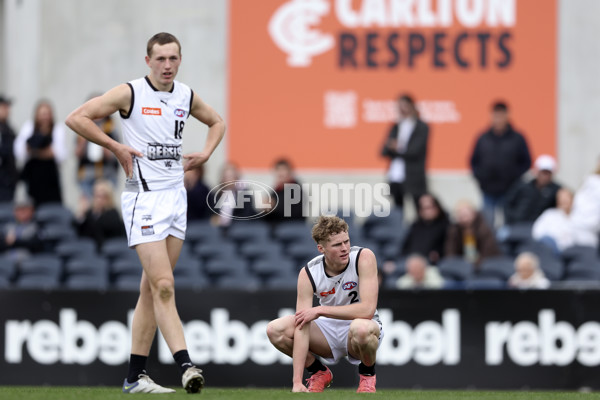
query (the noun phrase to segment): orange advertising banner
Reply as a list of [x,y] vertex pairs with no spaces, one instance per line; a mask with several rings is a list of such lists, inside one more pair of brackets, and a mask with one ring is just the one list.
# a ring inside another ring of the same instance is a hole
[[428,170],[466,170],[475,140],[490,125],[490,104],[499,99],[509,104],[512,123],[527,139],[532,155],[555,154],[556,136],[556,66],[557,6],[554,0],[230,0],[229,158],[244,168],[270,168],[275,158],[288,157],[299,169],[385,169],[386,162],[380,155],[380,149],[391,126],[397,119],[396,97],[407,92],[416,99],[421,118],[430,125]]

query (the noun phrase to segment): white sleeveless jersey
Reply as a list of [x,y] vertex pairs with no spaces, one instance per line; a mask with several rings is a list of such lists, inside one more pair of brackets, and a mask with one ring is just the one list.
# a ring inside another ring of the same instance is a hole
[[190,111],[193,98],[193,92],[189,87],[175,80],[172,90],[168,92],[158,91],[146,77],[128,82],[132,92],[131,105],[128,115],[121,113],[123,137],[124,143],[143,153],[144,157],[134,157],[133,164],[133,177],[126,180],[125,191],[136,192],[169,189],[183,186],[182,141],[182,132]]
[[[315,295],[319,300],[319,305],[330,306],[340,306],[347,305],[361,301],[360,297],[359,286],[358,261],[363,247],[354,246],[350,248],[349,262],[346,268],[341,274],[331,277],[325,273],[324,258],[323,254],[312,259],[305,267]],[[379,321],[378,312],[375,310],[374,320]]]

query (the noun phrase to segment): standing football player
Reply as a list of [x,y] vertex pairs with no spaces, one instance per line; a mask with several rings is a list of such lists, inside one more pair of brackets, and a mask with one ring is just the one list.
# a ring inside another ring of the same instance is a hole
[[[155,384],[146,372],[146,363],[157,325],[165,339],[181,372],[183,388],[190,393],[199,393],[205,383],[201,372],[190,359],[175,302],[173,269],[178,259],[185,238],[187,201],[183,182],[184,172],[199,167],[207,161],[223,137],[226,127],[221,117],[187,86],[175,80],[181,61],[181,46],[177,38],[168,33],[158,33],[148,40],[145,61],[149,68],[148,76],[122,84],[87,102],[72,112],[66,122],[69,127],[84,138],[113,152],[125,171],[127,179],[122,198],[122,213],[129,245],[137,251],[143,270],[140,286],[140,294],[135,310],[132,329],[132,343],[128,377],[124,380],[123,393],[166,393],[175,391]],[[207,125],[209,129],[204,149],[200,152],[182,155],[182,137],[184,125],[190,115]],[[124,143],[118,143],[100,130],[94,121],[109,116],[118,110],[121,116]]]

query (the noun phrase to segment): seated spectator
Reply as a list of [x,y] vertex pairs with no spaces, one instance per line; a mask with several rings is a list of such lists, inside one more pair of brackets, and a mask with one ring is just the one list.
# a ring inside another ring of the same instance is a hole
[[565,249],[575,244],[575,237],[573,224],[570,218],[573,200],[573,193],[567,189],[563,188],[557,192],[557,207],[545,210],[533,224],[532,233],[532,238],[545,244],[553,250],[558,255]]
[[76,216],[74,223],[80,236],[89,237],[95,240],[98,249],[100,249],[104,241],[109,238],[125,236],[124,224],[115,206],[113,190],[112,184],[106,180],[97,180],[94,186],[91,207],[85,196],[81,196],[80,207]]
[[[112,152],[77,135],[77,139],[75,151],[78,161],[78,165],[77,178],[81,192],[89,198],[93,197],[93,185],[97,179],[107,179],[116,187],[119,168],[118,161]],[[94,121],[99,128],[107,135],[113,139],[118,140],[117,134],[112,117],[108,116]],[[93,95],[90,99],[97,96]]]
[[455,222],[450,225],[447,236],[445,246],[445,256],[461,256],[471,263],[477,268],[483,259],[501,254],[493,231],[486,222],[481,213],[477,211],[471,203],[463,200],[456,205],[454,218]]
[[600,231],[600,159],[594,173],[587,177],[581,187],[576,191],[573,202],[573,205],[570,217],[573,225],[575,236],[575,244],[585,246],[598,247],[598,235]]
[[36,108],[33,122],[26,122],[15,141],[14,148],[17,159],[25,163],[20,178],[27,184],[29,196],[33,199],[36,207],[43,203],[54,202],[62,203],[61,186],[58,165],[65,157],[65,151],[64,130],[60,124],[55,123],[51,105],[46,101],[40,101]]
[[[300,184],[294,175],[293,167],[288,159],[280,159],[275,162],[274,167],[274,172],[275,180],[273,188],[278,197],[278,202],[274,197],[267,200],[267,203],[270,203],[273,210],[265,216],[266,220],[272,223],[277,223],[282,221],[299,220],[304,220],[304,198]],[[284,204],[286,200],[291,204]],[[294,200],[292,203],[290,199]]]
[[9,122],[11,101],[0,94],[0,202],[9,202],[13,201],[17,180],[18,182],[18,173],[15,160],[13,148],[15,139],[15,134]]
[[534,253],[528,252],[523,252],[515,260],[515,273],[508,279],[508,285],[513,288],[524,289],[546,289],[550,286],[550,282],[545,276],[540,267],[539,258]]
[[204,167],[202,164],[200,167],[187,171],[184,176],[184,183],[187,193],[187,201],[188,205],[187,212],[187,221],[200,220],[205,220],[209,219],[212,213],[207,203],[207,198],[210,190],[203,180],[204,172]]
[[553,181],[553,176],[556,166],[554,158],[548,155],[541,155],[536,160],[534,166],[534,175],[533,179],[526,181],[520,180],[510,189],[506,196],[504,208],[505,223],[509,225],[522,222],[534,222],[545,210],[556,206],[556,193],[560,189],[560,185]]
[[440,259],[444,257],[444,245],[449,224],[449,219],[447,213],[442,208],[437,198],[430,194],[425,194],[419,197],[417,205],[418,209],[418,218],[410,227],[409,231],[403,245],[401,255],[419,254],[427,258],[430,264],[436,265]]
[[429,266],[426,258],[419,254],[411,254],[406,261],[406,273],[397,280],[396,285],[397,289],[416,289],[420,288],[425,289],[438,289],[442,287],[445,281],[435,266]]
[[40,229],[34,218],[35,211],[33,203],[30,199],[25,198],[15,200],[14,209],[14,222],[8,223],[4,226],[2,233],[2,240],[0,243],[0,251],[6,251],[16,260],[21,261],[29,257],[30,253],[35,253],[43,250],[43,243],[40,236]]
[[254,207],[254,199],[244,199],[243,203],[238,205],[238,192],[246,188],[246,183],[240,179],[241,174],[236,164],[229,162],[224,165],[221,175],[220,188],[216,194],[216,198],[209,199],[212,208],[220,214],[213,217],[213,222],[217,225],[223,228],[227,228],[231,224],[232,220],[239,219],[244,219],[256,215]]

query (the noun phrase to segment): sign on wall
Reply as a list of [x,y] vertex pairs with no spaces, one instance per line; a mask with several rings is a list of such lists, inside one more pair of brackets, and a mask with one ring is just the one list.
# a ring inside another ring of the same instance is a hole
[[391,123],[397,119],[395,101],[400,94],[409,93],[415,98],[422,118],[431,125],[428,165],[431,170],[465,170],[477,135],[487,128],[491,103],[497,100],[507,101],[516,130],[524,132],[533,154],[555,153],[556,27],[556,2],[545,0],[266,0],[260,1],[230,0],[229,158],[246,168],[269,168],[276,157],[288,156],[301,168],[350,169],[384,169],[385,161],[378,154]]
[[[377,355],[377,383],[379,388],[493,388],[576,389],[584,387],[599,389],[600,351],[600,291],[381,291],[378,306],[385,334]],[[31,385],[31,376],[35,376],[37,384],[68,385],[112,385],[118,391],[126,373],[129,356],[133,308],[137,299],[136,292],[57,291],[53,292],[7,290],[0,292],[0,303],[20,306],[0,308],[0,385]],[[277,316],[293,314],[295,291],[266,290],[253,292],[212,289],[200,292],[177,291],[178,307],[191,358],[204,369],[207,384],[213,387],[226,386],[291,387],[292,369],[290,358],[277,351],[266,337],[266,325]],[[148,367],[150,375],[165,385],[179,385],[180,376],[166,343],[159,339],[152,349]],[[335,376],[334,387],[355,387],[357,383],[357,368],[343,360],[331,367]]]

